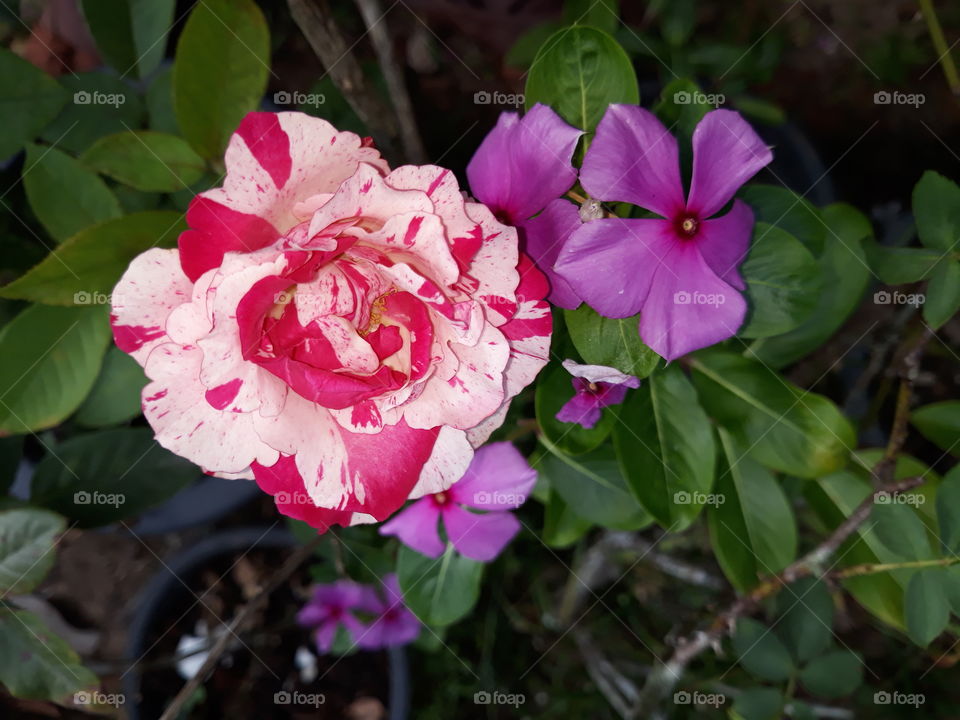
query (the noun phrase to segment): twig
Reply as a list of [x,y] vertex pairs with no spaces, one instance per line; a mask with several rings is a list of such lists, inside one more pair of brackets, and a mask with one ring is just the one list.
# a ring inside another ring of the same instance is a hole
[[380,148],[387,156],[396,153],[397,129],[393,115],[368,83],[356,58],[347,43],[329,8],[327,0],[287,0],[291,15],[333,81],[359,118],[370,131]]
[[960,76],[950,54],[950,48],[947,43],[931,0],[919,0],[921,11],[927,23],[931,39],[938,56],[938,61],[941,65],[949,87],[953,95],[960,95]]
[[253,614],[272,593],[291,577],[300,565],[310,557],[324,538],[319,535],[313,541],[297,549],[250,601],[240,609],[211,648],[206,659],[198,671],[180,690],[161,716],[159,720],[172,720],[177,717],[185,704],[214,669],[220,657],[227,649],[232,639],[237,637]]
[[956,556],[925,560],[894,563],[866,563],[852,566],[830,573],[831,578],[842,579],[904,569],[916,569],[928,567],[949,566],[960,562],[960,557]]
[[400,136],[404,151],[406,161],[416,164],[426,163],[426,155],[417,126],[411,101],[405,85],[402,72],[394,59],[392,45],[387,28],[385,15],[378,0],[355,0],[368,32],[383,73],[389,95],[396,111],[400,127]]

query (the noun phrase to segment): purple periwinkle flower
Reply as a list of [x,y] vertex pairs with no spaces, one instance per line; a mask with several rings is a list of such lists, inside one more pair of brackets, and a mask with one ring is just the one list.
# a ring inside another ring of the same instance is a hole
[[421,623],[413,613],[405,605],[396,575],[391,573],[382,579],[380,593],[373,597],[373,603],[363,609],[375,614],[374,618],[362,634],[356,637],[357,645],[365,649],[376,649],[409,643],[417,638],[421,630]]
[[332,647],[338,627],[343,625],[354,639],[360,637],[365,630],[365,626],[354,614],[355,610],[373,607],[377,600],[371,589],[348,580],[341,580],[334,583],[315,586],[310,600],[298,613],[297,620],[300,625],[313,629],[316,645],[320,652],[325,653]]
[[[380,534],[395,536],[407,546],[426,556],[439,557],[446,549],[438,531],[438,522],[442,518],[447,538],[461,554],[482,562],[492,561],[519,531],[520,523],[510,510],[523,504],[536,481],[537,474],[513,445],[507,442],[488,444],[478,450],[464,476],[446,491],[428,495],[414,502],[381,526]],[[467,508],[486,511],[482,513],[471,512]]]
[[575,308],[581,302],[567,282],[552,270],[564,241],[581,223],[576,206],[560,197],[576,182],[577,172],[572,163],[572,157],[582,132],[568,125],[548,106],[537,104],[521,118],[517,113],[502,113],[495,127],[482,142],[467,167],[467,176],[474,196],[488,206],[501,222],[517,227],[523,249],[547,277],[551,285],[550,302],[562,307]]
[[656,213],[660,218],[638,219],[603,218],[584,223],[571,234],[555,264],[556,273],[565,278],[578,296],[605,317],[622,318],[640,313],[639,333],[646,344],[668,361],[733,336],[743,322],[747,304],[739,291],[746,287],[737,269],[748,249],[754,218],[749,207],[737,199],[725,215],[713,217],[732,199],[738,188],[772,160],[771,151],[739,113],[718,109],[705,114],[693,134],[693,167],[689,195],[684,196],[676,140],[652,113],[633,105],[610,105],[584,160],[579,180],[591,197],[602,201],[625,201]]
[[577,423],[587,429],[593,428],[600,419],[602,408],[623,402],[627,389],[640,387],[640,380],[636,377],[624,374],[613,368],[596,365],[582,365],[568,359],[563,361],[562,365],[573,377],[572,382],[575,392],[574,396],[562,407],[555,417],[562,422]]

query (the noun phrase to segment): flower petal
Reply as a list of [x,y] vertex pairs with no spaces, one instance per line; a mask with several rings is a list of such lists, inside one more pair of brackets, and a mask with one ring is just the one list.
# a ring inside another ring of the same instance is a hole
[[579,364],[569,359],[562,361],[562,365],[572,376],[583,378],[593,383],[601,382],[610,384],[621,385],[631,388],[639,388],[640,380],[633,376],[622,373],[615,368],[598,365]]
[[438,557],[444,552],[444,544],[439,537],[438,526],[438,519],[441,511],[431,497],[425,497],[413,503],[393,517],[381,526],[379,531],[381,535],[395,536],[404,544],[420,553],[429,557]]
[[702,222],[697,240],[698,249],[709,267],[722,279],[740,291],[745,289],[745,284],[738,270],[748,251],[754,222],[754,215],[749,206],[739,200],[735,200],[732,209],[723,216],[713,218]]
[[671,217],[684,207],[683,188],[680,175],[677,143],[675,138],[651,112],[634,105],[615,104],[610,106],[598,125],[595,138],[585,156],[580,176],[581,184],[593,198],[605,201],[624,201],[643,207],[665,217]]
[[568,423],[576,423],[587,429],[592,429],[600,419],[602,414],[599,403],[596,398],[586,393],[577,392],[562,406],[555,416],[558,421]]
[[573,233],[562,250],[555,266],[558,273],[566,279],[581,298],[602,315],[613,318],[629,317],[639,312],[647,296],[655,271],[676,243],[670,222],[658,219],[600,219],[585,223]]
[[656,352],[669,361],[697,349],[709,346],[733,336],[743,322],[747,305],[741,294],[722,280],[712,271],[698,251],[695,243],[681,243],[669,257],[668,263],[657,270],[641,315],[640,332],[643,341]]
[[515,225],[539,212],[550,201],[561,196],[572,186],[577,176],[571,162],[581,131],[568,125],[548,106],[537,104],[520,119],[516,113],[502,113],[496,125],[483,141],[467,167],[467,174],[473,195],[489,206],[494,212],[506,217]]
[[573,232],[582,224],[576,206],[564,199],[553,199],[539,215],[520,224],[521,239],[525,242],[525,251],[533,260],[536,265],[548,278],[550,285],[549,302],[563,308],[574,309],[581,303],[580,299],[566,280],[555,272],[554,265],[562,247]]
[[687,208],[704,219],[719,211],[733,196],[738,188],[772,160],[771,151],[748,123],[736,112],[722,109],[708,112],[699,123],[693,134],[693,171]]
[[449,504],[443,508],[443,518],[448,537],[455,547],[461,554],[481,562],[488,562],[493,560],[520,530],[520,522],[510,512],[502,511],[480,514],[472,513],[455,504]]
[[509,442],[499,442],[487,445],[477,450],[473,461],[461,480],[451,487],[449,493],[454,501],[474,508],[490,510],[520,507],[525,501],[536,482],[537,475],[522,454]]

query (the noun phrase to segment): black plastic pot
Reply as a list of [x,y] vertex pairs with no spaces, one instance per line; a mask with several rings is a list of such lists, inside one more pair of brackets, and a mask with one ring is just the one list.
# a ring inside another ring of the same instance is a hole
[[[180,597],[187,591],[184,584],[213,561],[235,553],[255,549],[288,548],[298,544],[294,537],[284,529],[245,527],[218,532],[164,563],[166,567],[155,575],[142,591],[131,625],[126,648],[126,659],[131,663],[137,663],[150,648],[150,638],[155,627],[168,613],[173,599]],[[388,692],[389,720],[405,720],[409,717],[410,695],[409,667],[405,650],[402,646],[387,649],[389,665]],[[153,720],[153,710],[148,714],[141,695],[142,677],[135,664],[123,678],[123,691],[127,699],[126,709],[130,720]]]

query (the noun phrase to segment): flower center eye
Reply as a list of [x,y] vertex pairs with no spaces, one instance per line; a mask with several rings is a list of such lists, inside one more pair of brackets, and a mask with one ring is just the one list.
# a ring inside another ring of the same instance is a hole
[[588,389],[589,391],[594,393],[598,391],[599,388],[596,382],[590,382],[588,385]]
[[444,505],[449,501],[448,495],[444,492],[434,493],[434,498],[435,502],[439,505]]
[[676,224],[676,229],[681,235],[687,238],[691,238],[696,235],[699,227],[699,221],[697,217],[692,215],[682,215]]

